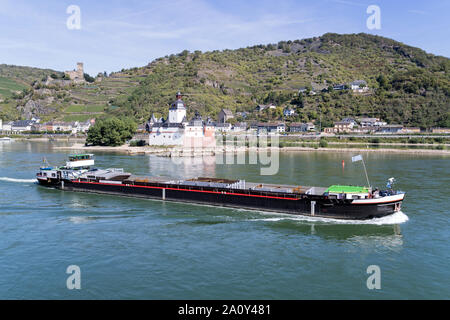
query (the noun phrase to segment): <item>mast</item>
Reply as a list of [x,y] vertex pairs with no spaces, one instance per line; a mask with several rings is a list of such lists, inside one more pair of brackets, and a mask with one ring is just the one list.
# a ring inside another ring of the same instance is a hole
[[356,155],[358,156],[353,156],[352,158],[352,162],[362,161],[365,174],[367,182],[369,189],[371,188],[367,172],[364,160],[362,156],[363,155]]
[[371,189],[371,188],[367,172],[364,160],[362,158],[362,161],[366,177],[369,189]]

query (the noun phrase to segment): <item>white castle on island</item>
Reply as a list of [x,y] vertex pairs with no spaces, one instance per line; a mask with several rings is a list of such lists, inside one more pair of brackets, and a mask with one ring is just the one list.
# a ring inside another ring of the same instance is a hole
[[158,119],[152,116],[147,125],[147,129],[149,132],[149,145],[154,146],[172,146],[195,147],[213,147],[216,145],[215,134],[215,124],[208,118],[205,122],[198,113],[188,122],[186,116],[187,108],[185,102],[184,104],[180,91],[176,95],[176,100],[169,109],[169,114],[167,119]]

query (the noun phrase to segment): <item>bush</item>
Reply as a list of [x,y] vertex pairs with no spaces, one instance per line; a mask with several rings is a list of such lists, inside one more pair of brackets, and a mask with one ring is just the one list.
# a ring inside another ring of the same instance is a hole
[[320,141],[319,145],[321,148],[325,148],[328,147],[328,142],[324,139],[321,138]]
[[130,146],[134,147],[138,147],[145,146],[147,144],[145,140],[134,140],[130,142]]

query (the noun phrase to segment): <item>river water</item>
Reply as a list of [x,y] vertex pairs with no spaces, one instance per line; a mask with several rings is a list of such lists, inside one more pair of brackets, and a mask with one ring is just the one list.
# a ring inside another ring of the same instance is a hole
[[[394,176],[398,180],[397,188],[407,193],[401,212],[389,217],[362,222],[288,216],[279,214],[231,209],[53,190],[36,185],[33,178],[44,157],[53,165],[63,164],[69,151],[54,148],[55,142],[0,142],[0,299],[318,299],[377,299],[450,298],[449,208],[450,162],[449,156],[372,153],[363,154],[372,186],[384,187],[387,178]],[[209,176],[244,179],[253,182],[327,186],[333,184],[365,184],[365,177],[361,162],[351,164],[352,153],[331,153],[313,152],[280,154],[278,172],[274,175],[261,175],[259,164],[220,164],[210,159],[190,158],[175,161],[169,158],[96,152],[96,166],[101,167],[120,167],[135,174],[179,178]],[[81,289],[68,290],[66,282],[69,276],[66,269],[72,265],[79,266]],[[367,268],[372,265],[379,266],[381,289],[367,289]]]

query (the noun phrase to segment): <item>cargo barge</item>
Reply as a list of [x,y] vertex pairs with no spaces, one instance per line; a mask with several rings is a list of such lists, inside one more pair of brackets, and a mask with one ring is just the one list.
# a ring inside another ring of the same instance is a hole
[[391,182],[387,190],[380,190],[367,187],[334,185],[329,187],[321,187],[256,183],[239,180],[200,177],[192,179],[180,180],[175,180],[147,177],[138,177],[117,168],[101,169],[93,168],[94,164],[93,154],[69,155],[69,161],[62,167],[42,166],[36,176],[40,185],[63,190],[115,195],[210,205],[255,210],[341,219],[369,219],[381,217],[392,214],[400,210],[405,193],[393,190]]

